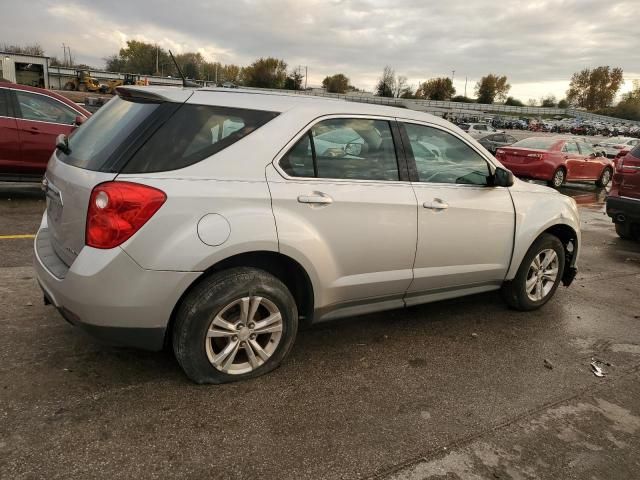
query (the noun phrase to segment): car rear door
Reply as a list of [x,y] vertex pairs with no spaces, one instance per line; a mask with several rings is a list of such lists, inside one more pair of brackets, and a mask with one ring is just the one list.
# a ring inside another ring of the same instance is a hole
[[604,168],[604,165],[601,157],[597,157],[594,148],[585,142],[578,142],[578,146],[583,157],[583,169],[584,179],[596,180],[600,177]]
[[566,179],[567,181],[584,179],[586,174],[585,171],[585,158],[581,154],[575,141],[571,140],[572,141],[566,141],[562,149],[562,154],[567,171]]
[[[503,282],[511,260],[515,222],[514,209],[508,188],[488,186],[488,178],[491,174],[489,161],[478,150],[458,135],[439,126],[404,120],[401,126],[403,144],[407,155],[410,175],[418,203],[418,239],[413,281],[407,294],[407,304],[421,303],[425,297],[462,289],[476,289],[480,291],[498,288]],[[424,144],[438,145],[440,156],[433,155],[431,150],[422,148]]]
[[19,173],[20,159],[20,140],[17,123],[13,113],[8,90],[4,88],[0,88],[0,175],[14,175]]
[[316,120],[310,128],[296,136],[267,170],[267,175],[281,252],[296,258],[304,257],[310,268],[317,271],[323,286],[316,294],[316,308],[321,309],[346,303],[355,305],[386,301],[389,307],[403,306],[402,298],[411,282],[416,245],[416,198],[408,178],[403,156],[398,158],[397,135],[392,133],[395,123],[390,117],[332,116]]
[[68,106],[54,98],[39,93],[20,90],[13,90],[14,103],[17,113],[16,118],[21,144],[21,170],[26,174],[40,175],[44,173],[49,159],[55,148],[56,138],[60,133],[69,134],[74,128],[75,119],[78,113]]

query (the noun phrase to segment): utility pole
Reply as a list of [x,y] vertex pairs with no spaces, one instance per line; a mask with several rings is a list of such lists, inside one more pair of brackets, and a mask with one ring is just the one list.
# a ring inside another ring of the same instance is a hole
[[466,99],[467,96],[467,85],[468,77],[465,77],[465,93],[464,95]]
[[451,80],[453,85],[453,83],[455,74],[455,70],[452,70],[452,75]]
[[309,67],[305,66],[305,91],[307,88],[307,80],[308,72],[308,68]]
[[66,47],[64,43],[62,43],[63,51],[63,65],[66,66],[67,66],[66,55]]
[[218,85],[218,64],[216,61],[215,66],[215,80],[216,88]]
[[157,43],[156,46],[156,70],[155,68],[156,76],[159,72],[159,47]]

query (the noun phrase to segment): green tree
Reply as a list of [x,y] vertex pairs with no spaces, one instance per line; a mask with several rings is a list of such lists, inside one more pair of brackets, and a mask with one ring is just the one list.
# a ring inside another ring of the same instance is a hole
[[[120,63],[115,61],[114,57],[109,57],[114,61],[112,66],[119,66],[123,69],[115,71],[127,71],[133,73],[144,75],[153,75],[156,70],[156,57],[158,57],[158,64],[167,64],[171,73],[175,75],[173,68],[173,62],[171,62],[168,54],[163,50],[152,44],[134,40],[127,41],[127,47],[120,49],[118,56]],[[165,68],[165,74],[167,74],[167,68]]]
[[550,94],[545,97],[540,98],[540,103],[541,107],[552,108],[556,107],[557,104],[557,100],[555,96]]
[[569,104],[566,99],[563,99],[559,101],[557,107],[560,108],[564,109],[568,108]]
[[202,68],[205,62],[204,58],[201,53],[187,52],[175,55],[176,61],[185,77],[193,79],[203,79],[203,73]]
[[444,77],[434,78],[422,83],[418,88],[416,92],[416,98],[426,98],[432,100],[446,100],[450,99],[454,96],[456,91],[450,78]]
[[394,97],[397,82],[394,70],[389,66],[385,66],[383,73],[378,82],[375,88],[375,93],[377,96],[388,97]]
[[348,77],[341,73],[338,73],[331,76],[326,76],[321,85],[330,93],[338,93],[343,94],[349,92],[350,82]]
[[601,109],[611,105],[615,97],[623,82],[623,70],[620,68],[611,68],[608,66],[600,66],[592,69],[586,68],[573,74],[566,97],[569,104],[591,110]]
[[283,88],[287,75],[287,64],[282,60],[270,57],[266,58],[260,58],[247,67],[243,68],[241,75],[244,85],[252,87],[271,88]]
[[451,98],[450,101],[454,102],[467,103],[475,103],[475,100],[471,98],[467,97],[463,95],[458,95]]
[[501,101],[506,99],[508,91],[510,90],[511,86],[507,81],[507,77],[496,75],[491,73],[481,78],[477,83],[475,88],[475,92],[478,98],[478,103],[491,104],[496,100]]
[[299,69],[296,69],[286,77],[285,84],[284,88],[291,90],[299,90],[302,88],[302,84],[304,79],[304,75],[302,75]]
[[603,113],[620,118],[631,120],[640,120],[640,80],[634,80],[632,91],[623,95],[621,101],[614,107],[602,112]]
[[508,96],[504,104],[506,105],[513,106],[523,107],[524,105],[525,104],[521,101],[510,96]]

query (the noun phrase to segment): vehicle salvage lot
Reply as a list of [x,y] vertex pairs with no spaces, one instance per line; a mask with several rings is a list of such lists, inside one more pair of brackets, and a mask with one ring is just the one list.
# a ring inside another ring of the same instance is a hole
[[[170,475],[197,478],[421,478],[450,474],[450,478],[633,478],[640,467],[640,268],[640,244],[619,240],[602,209],[602,193],[589,186],[571,186],[564,190],[582,202],[583,245],[577,279],[569,289],[562,288],[544,309],[529,313],[510,312],[495,293],[343,320],[301,332],[290,357],[275,372],[251,381],[219,386],[196,386],[187,380],[171,355],[105,347],[66,323],[51,307],[45,307],[31,268],[31,239],[0,239],[0,320],[4,332],[0,341],[0,478],[85,478],[96,477],[163,478]],[[0,236],[35,233],[44,203],[37,188],[0,187]],[[604,378],[596,378],[589,369],[592,356],[611,363]],[[545,358],[554,368],[545,368]]]

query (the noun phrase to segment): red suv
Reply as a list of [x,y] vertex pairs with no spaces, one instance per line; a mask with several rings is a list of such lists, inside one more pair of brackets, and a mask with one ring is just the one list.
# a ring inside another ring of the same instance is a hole
[[617,159],[611,191],[607,197],[606,208],[607,213],[612,219],[615,224],[616,231],[621,238],[635,238],[640,240],[640,144],[623,156]]
[[47,90],[6,82],[0,82],[0,180],[17,181],[39,181],[46,169],[47,163],[55,148],[56,138],[60,133],[69,134],[81,123],[91,115],[88,111],[62,96]]

